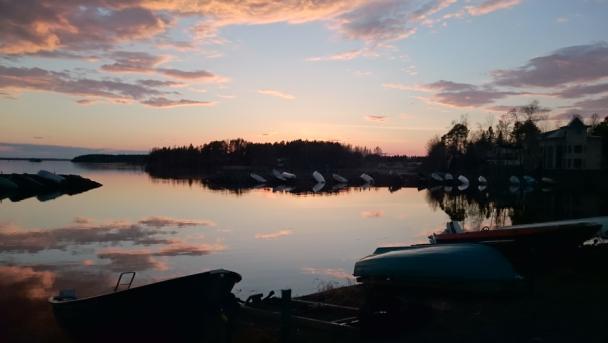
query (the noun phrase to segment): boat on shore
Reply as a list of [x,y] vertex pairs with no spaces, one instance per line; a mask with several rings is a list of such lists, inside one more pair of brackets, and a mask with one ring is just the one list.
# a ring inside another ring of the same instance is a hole
[[376,287],[387,287],[404,289],[433,290],[475,292],[492,292],[511,291],[521,289],[524,285],[524,278],[516,272],[509,260],[498,250],[488,245],[473,243],[435,245],[430,244],[401,247],[380,247],[371,255],[363,258],[356,263],[354,269],[354,276],[365,285]]
[[235,304],[235,298],[231,291],[234,285],[241,280],[241,276],[233,271],[218,269],[131,288],[129,283],[127,289],[117,290],[121,281],[120,277],[113,292],[85,298],[78,298],[73,290],[62,291],[59,295],[50,297],[49,302],[52,307],[55,317],[61,326],[68,330],[85,331],[91,328],[113,328],[124,325],[128,328],[132,328],[138,325],[148,326],[157,323],[165,326],[169,322],[182,321],[202,323],[205,316],[216,314],[226,311]]
[[312,174],[314,180],[318,183],[324,183],[326,182],[325,179],[322,174],[315,170]]
[[506,240],[523,243],[528,243],[548,245],[572,245],[577,246],[601,233],[603,224],[592,220],[582,220],[580,221],[574,221],[552,222],[510,226],[491,229],[487,227],[478,231],[463,231],[457,232],[448,228],[444,232],[432,234],[429,238],[430,242],[434,244],[495,241]]

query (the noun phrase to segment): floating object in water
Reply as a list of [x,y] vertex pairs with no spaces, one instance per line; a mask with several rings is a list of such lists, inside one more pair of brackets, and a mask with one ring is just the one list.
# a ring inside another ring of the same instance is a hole
[[2,176],[0,176],[0,189],[7,190],[14,190],[18,189],[18,185],[14,182]]
[[511,176],[509,179],[509,180],[511,184],[515,184],[519,185],[520,183],[520,179],[516,176]]
[[431,176],[432,179],[439,182],[443,182],[444,180],[444,178],[438,173],[432,173]]
[[459,174],[458,179],[463,185],[468,185],[469,183],[468,177],[467,179],[464,175],[460,175]]
[[487,187],[486,185],[485,185],[478,185],[478,187],[477,187],[479,191],[483,191],[488,188]]
[[64,181],[66,179],[65,178],[61,176],[54,173],[50,172],[46,170],[41,170],[36,174],[39,176],[45,179],[56,183],[60,183]]
[[528,175],[524,175],[523,178],[524,181],[529,184],[532,184],[536,182],[536,180],[532,177]]
[[250,177],[256,181],[260,183],[265,183],[268,181],[265,178],[255,173],[250,173]]
[[312,175],[314,179],[317,183],[325,183],[325,179],[322,174],[317,171],[314,171]]
[[453,181],[453,179],[454,179],[452,174],[448,173],[445,173],[444,177],[445,181]]
[[479,176],[478,178],[478,182],[481,183],[487,183],[487,179],[483,176]]
[[296,175],[292,173],[284,171],[281,174],[285,179],[290,180],[296,179]]
[[[229,310],[229,306],[234,306],[235,299],[231,291],[234,285],[241,280],[241,276],[234,272],[220,269],[167,280],[137,287],[130,288],[135,272],[121,274],[113,293],[108,293],[96,296],[78,299],[75,291],[63,291],[57,296],[53,296],[49,300],[56,318],[62,326],[78,330],[89,327],[109,328],[115,325],[125,325],[129,327],[134,324],[147,325],[152,322],[161,324],[165,321],[176,321],[175,316],[179,316],[180,320],[201,320],[201,313],[219,313],[223,310]],[[121,277],[126,274],[132,274],[130,282],[126,284],[121,284]],[[122,285],[128,289],[117,290]]]
[[278,170],[274,169],[272,171],[273,176],[277,179],[281,181],[285,181],[287,180]]
[[365,173],[362,173],[360,176],[360,177],[365,183],[369,184],[374,183],[374,178],[371,176]]
[[340,183],[348,183],[348,179],[338,174],[334,174],[336,173],[332,174],[332,178],[336,181]]
[[419,289],[431,289],[449,291],[467,291],[496,292],[512,290],[519,290],[523,285],[524,278],[516,272],[511,264],[500,251],[488,245],[472,243],[463,243],[459,244],[430,245],[378,248],[373,254],[360,260],[355,264],[354,273],[358,281],[368,285],[395,286]]

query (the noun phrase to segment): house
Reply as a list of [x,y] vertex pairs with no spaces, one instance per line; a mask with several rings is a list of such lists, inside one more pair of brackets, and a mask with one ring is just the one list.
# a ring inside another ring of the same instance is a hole
[[589,131],[589,126],[584,124],[580,118],[576,117],[571,120],[569,124],[558,129],[546,132],[541,135],[540,143],[542,154],[542,164],[545,170],[597,170],[602,168],[602,144],[601,137],[591,135]]

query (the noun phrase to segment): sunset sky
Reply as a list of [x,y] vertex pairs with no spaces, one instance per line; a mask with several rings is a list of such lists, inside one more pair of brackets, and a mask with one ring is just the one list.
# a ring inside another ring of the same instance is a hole
[[551,108],[549,127],[569,118],[572,114],[608,116],[608,0],[464,0],[368,1],[346,0],[271,1],[255,0],[198,1],[174,0],[0,0],[0,156],[41,156],[72,157],[80,152],[107,151],[146,151],[156,146],[200,144],[217,139],[242,138],[256,142],[298,139],[321,139],[381,148],[389,154],[424,154],[427,140],[445,131],[452,121],[467,113],[471,123],[487,123],[510,108],[537,99],[543,107]]

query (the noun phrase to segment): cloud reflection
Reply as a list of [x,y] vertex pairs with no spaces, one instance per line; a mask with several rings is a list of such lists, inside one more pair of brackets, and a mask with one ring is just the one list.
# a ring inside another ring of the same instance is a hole
[[279,231],[264,233],[256,233],[255,236],[256,239],[275,239],[291,235],[294,231],[291,229],[284,229]]

